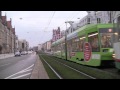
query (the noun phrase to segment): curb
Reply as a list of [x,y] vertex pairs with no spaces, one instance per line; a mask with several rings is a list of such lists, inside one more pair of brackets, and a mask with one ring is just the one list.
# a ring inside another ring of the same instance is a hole
[[30,79],[49,79],[48,75],[40,59],[38,55],[36,55],[36,60],[35,65],[32,72]]

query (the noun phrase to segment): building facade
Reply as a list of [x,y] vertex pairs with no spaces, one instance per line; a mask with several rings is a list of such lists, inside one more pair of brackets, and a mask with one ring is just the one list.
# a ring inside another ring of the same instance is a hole
[[10,53],[14,53],[15,49],[15,28],[12,28],[12,19],[9,20],[11,21],[7,21],[7,19],[6,15],[4,16],[2,16],[2,11],[0,11],[0,54]]
[[15,37],[15,51],[19,51],[19,42],[17,34]]
[[70,23],[69,21],[70,27],[66,30],[67,34],[67,35],[73,32],[79,28],[83,26],[88,24],[92,24],[103,23],[103,24],[108,23],[112,23],[112,21],[111,12],[109,11],[87,11],[88,14],[84,17],[77,23]]
[[52,42],[53,42],[61,38],[60,27],[57,28],[59,29],[53,29],[53,31]]
[[38,51],[41,51],[42,49],[42,44],[38,44]]
[[47,41],[46,45],[47,43],[47,52],[50,52],[51,50],[51,48],[52,40],[48,40],[50,41]]
[[28,51],[29,49],[29,42],[24,39],[19,40],[17,41],[18,43],[18,50],[22,52],[23,51]]

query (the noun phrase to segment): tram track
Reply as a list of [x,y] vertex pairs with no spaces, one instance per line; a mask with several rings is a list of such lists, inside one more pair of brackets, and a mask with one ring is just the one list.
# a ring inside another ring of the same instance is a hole
[[96,78],[97,79],[120,79],[120,73],[116,71],[118,70],[117,69],[112,67],[113,68],[103,68],[91,67],[82,65],[72,62],[68,60],[64,60],[48,54],[46,55],[50,57],[48,58],[52,57],[50,58],[54,58],[52,59],[60,62],[64,64],[66,64],[75,69],[83,72],[86,73],[86,74]]
[[103,68],[98,69],[102,71],[108,72],[112,75],[114,75],[120,78],[120,72],[118,71],[119,70],[114,67],[105,67]]
[[41,55],[41,59],[44,60],[44,61],[54,73],[59,79],[63,79],[53,68]]
[[[79,78],[80,76],[82,77],[85,76],[85,79],[97,79],[95,77],[89,75],[81,71],[80,71],[68,65],[65,64],[56,60],[54,60],[54,58],[50,57],[48,55],[46,56],[47,59],[49,58],[50,60],[52,60],[52,62],[55,62],[65,68],[65,69],[68,68],[71,69],[74,73],[79,73],[80,75],[79,75]],[[41,57],[41,59],[44,59],[44,62],[48,63],[47,65],[49,66],[49,68],[51,68],[53,72],[59,77],[59,79],[66,79],[66,77],[63,76],[64,77],[60,76],[60,74],[59,73],[61,73],[61,71],[59,71],[57,72],[57,70],[55,71],[55,69],[52,67],[52,65],[50,66],[50,63],[47,62],[47,60],[45,60],[45,58],[43,58],[43,56]],[[70,79],[73,79],[73,78],[70,78]],[[69,72],[69,71],[66,71]],[[58,73],[58,72],[60,72]],[[60,77],[62,77],[60,78]],[[52,67],[52,68],[51,68]],[[64,73],[65,74],[65,73]],[[70,75],[70,74],[69,74]],[[60,77],[59,76],[60,76]]]

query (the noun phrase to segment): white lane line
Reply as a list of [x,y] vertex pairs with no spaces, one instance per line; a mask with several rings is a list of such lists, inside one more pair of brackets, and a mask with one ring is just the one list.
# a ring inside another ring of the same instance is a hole
[[63,79],[62,78],[52,67],[52,66],[47,63],[47,61],[45,61],[45,60],[41,55],[41,57],[44,61],[50,68],[59,78],[59,79]]
[[30,71],[32,71],[32,69],[28,69],[30,70],[26,70],[18,72],[13,75],[10,76],[4,79],[9,79],[9,78],[14,76],[18,74]]
[[23,75],[21,75],[10,79],[16,79],[26,76],[31,74],[32,73],[28,73]]
[[73,68],[67,65],[55,60],[56,62],[60,63],[65,66],[69,68],[78,72],[84,75],[93,79],[97,79],[93,77],[89,75],[88,75],[85,73]]
[[8,64],[1,65],[0,67],[2,67],[10,64],[12,63],[8,63]]
[[22,73],[25,72],[33,70],[34,69],[30,69],[22,71],[21,70]]
[[9,79],[9,78],[18,74],[21,73],[25,72],[25,71],[34,66],[34,64],[30,65],[32,66],[27,67],[27,68],[20,71],[7,77],[4,79]]
[[25,69],[22,70],[25,70],[29,69],[34,66],[34,64],[32,64],[32,65]]

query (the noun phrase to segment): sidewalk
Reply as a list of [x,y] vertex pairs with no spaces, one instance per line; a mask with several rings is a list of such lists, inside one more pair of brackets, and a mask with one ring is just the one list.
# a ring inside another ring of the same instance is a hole
[[10,57],[14,57],[14,53],[10,53],[8,54],[0,54],[0,59],[5,59]]
[[46,71],[45,70],[43,65],[40,59],[39,58],[38,54],[36,57],[37,57],[37,60],[36,60],[34,68],[31,75],[30,79],[49,79],[49,78]]

